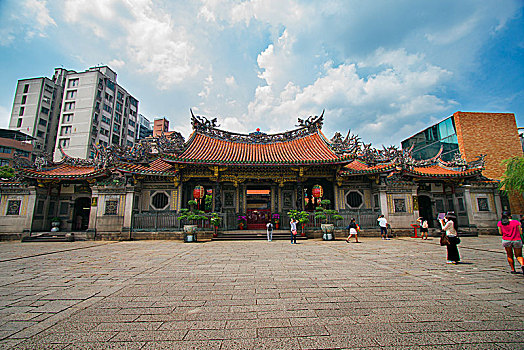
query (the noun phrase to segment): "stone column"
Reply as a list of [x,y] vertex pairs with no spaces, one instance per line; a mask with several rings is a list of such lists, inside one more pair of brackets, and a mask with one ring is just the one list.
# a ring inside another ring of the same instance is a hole
[[385,215],[385,217],[388,217],[389,211],[387,200],[387,196],[386,191],[385,189],[380,189],[379,193],[379,197],[380,203],[381,214]]
[[[100,206],[100,201],[99,190],[98,186],[94,186],[92,187],[91,188],[92,192],[91,199],[91,207],[89,219],[88,231],[88,238],[94,238],[96,231],[96,226],[98,214],[98,210]],[[89,237],[90,236],[90,232],[92,237]]]
[[217,212],[221,212],[222,207],[221,198],[221,184],[217,181],[215,184],[215,189],[214,193],[215,197],[214,204],[214,211]]
[[494,190],[494,199],[496,210],[497,217],[500,218],[502,214],[503,210],[500,196],[500,192],[498,190]]
[[474,203],[472,203],[471,196],[470,188],[465,186],[471,186],[469,185],[465,185],[464,192],[464,198],[468,219],[469,225],[475,225],[474,212],[475,212],[474,207]]
[[[27,200],[26,207],[26,217],[25,221],[24,226],[21,231],[23,232],[22,237],[26,236],[30,236],[32,230],[32,226],[37,198],[37,191],[36,187],[31,186],[33,187],[29,187],[29,193],[24,195],[27,197],[22,200],[22,203]],[[20,210],[24,210],[21,207]]]
[[[132,232],[131,234],[132,226],[133,209],[134,199],[134,186],[126,186],[125,193],[124,220],[123,224],[122,231],[124,238],[131,239]],[[125,237],[126,233],[129,236]]]
[[304,210],[304,205],[303,207],[304,202],[303,197],[303,184],[299,182],[297,186],[296,208],[296,209],[300,211]]

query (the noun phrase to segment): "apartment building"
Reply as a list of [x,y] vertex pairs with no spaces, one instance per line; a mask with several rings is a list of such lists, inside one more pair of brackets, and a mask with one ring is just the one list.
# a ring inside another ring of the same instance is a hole
[[33,137],[34,150],[54,153],[54,161],[61,160],[61,155],[58,149],[60,145],[69,156],[87,159],[94,156],[94,144],[100,144],[105,146],[114,145],[134,146],[138,134],[138,100],[132,96],[121,86],[117,82],[117,74],[107,66],[90,68],[83,72],[56,68],[52,79],[44,77],[19,80],[15,95],[9,129],[20,131]]
[[153,129],[151,125],[151,121],[147,118],[141,114],[139,114],[139,120],[138,135],[138,139],[144,139],[152,135],[153,133]]
[[114,145],[133,146],[137,138],[138,122],[138,100],[132,96],[121,86],[117,82],[117,74],[107,66],[93,67],[84,72],[68,72],[64,87],[62,110],[58,126],[57,142],[55,148],[54,159],[59,160],[61,156],[58,150],[60,146],[69,156],[83,158],[94,158],[94,145],[98,144],[106,146]]
[[14,130],[0,128],[0,166],[14,166],[13,162],[14,158],[23,158],[28,161],[32,161],[33,145],[32,146],[33,137],[30,136],[18,131]]
[[154,120],[153,131],[153,137],[158,137],[162,135],[162,134],[166,134],[169,130],[169,121],[168,119],[164,117],[165,118],[156,119]]
[[14,99],[9,127],[12,130],[16,130],[33,137],[32,143],[35,151],[43,151],[52,153],[55,147],[57,128],[58,125],[65,78],[68,72],[62,68],[57,68],[52,78],[43,77],[19,80],[17,86]]

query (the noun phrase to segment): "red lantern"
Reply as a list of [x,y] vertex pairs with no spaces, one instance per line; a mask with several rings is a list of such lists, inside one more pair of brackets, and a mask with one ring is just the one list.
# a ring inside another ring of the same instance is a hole
[[312,196],[315,198],[319,198],[323,197],[323,190],[322,186],[318,185],[314,185],[312,189]]
[[199,199],[203,198],[204,196],[205,191],[203,186],[196,186],[193,191],[193,197],[198,200]]

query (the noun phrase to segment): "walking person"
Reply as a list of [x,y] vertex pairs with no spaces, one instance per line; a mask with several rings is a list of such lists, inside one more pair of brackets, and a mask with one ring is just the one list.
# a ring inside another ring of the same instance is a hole
[[509,264],[511,269],[511,273],[517,273],[515,270],[514,260],[514,256],[516,257],[518,262],[520,263],[523,274],[524,274],[524,259],[522,255],[522,250],[523,244],[521,239],[522,229],[521,223],[517,220],[512,220],[510,215],[505,211],[502,215],[501,219],[497,224],[499,233],[502,235],[502,244],[506,251],[507,255],[507,260]]
[[350,239],[354,234],[356,242],[354,243],[360,243],[358,239],[358,232],[360,231],[360,227],[359,226],[356,222],[355,218],[350,219],[350,223],[347,228],[349,232],[349,234],[346,240],[346,243],[350,243]]
[[447,264],[458,264],[460,261],[460,257],[457,244],[461,243],[457,233],[458,227],[457,218],[454,213],[448,213],[443,219],[439,219],[443,231],[445,231],[443,234],[447,240],[445,244],[447,248]]
[[381,232],[381,236],[383,240],[389,240],[387,233],[387,227],[388,223],[386,217],[385,219],[384,215],[380,215],[378,219],[377,220],[379,224]]
[[296,220],[292,218],[290,222],[291,238],[291,244],[295,243],[296,245],[296,238],[297,232],[296,225],[297,221]]
[[427,240],[428,236],[428,222],[425,218],[421,217],[420,216],[417,220],[420,224],[421,239],[423,239]]
[[271,221],[269,221],[266,226],[267,228],[267,238],[270,243],[272,241],[273,225]]

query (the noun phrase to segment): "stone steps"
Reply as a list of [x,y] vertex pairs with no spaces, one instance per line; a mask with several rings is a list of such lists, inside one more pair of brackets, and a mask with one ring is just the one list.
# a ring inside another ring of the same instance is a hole
[[[265,230],[237,230],[235,231],[228,231],[219,233],[217,238],[215,237],[211,240],[218,241],[246,240],[267,240],[267,234]],[[291,233],[287,230],[273,230],[272,240],[290,240]],[[299,232],[297,236],[297,240],[307,240],[307,237],[302,237]]]

